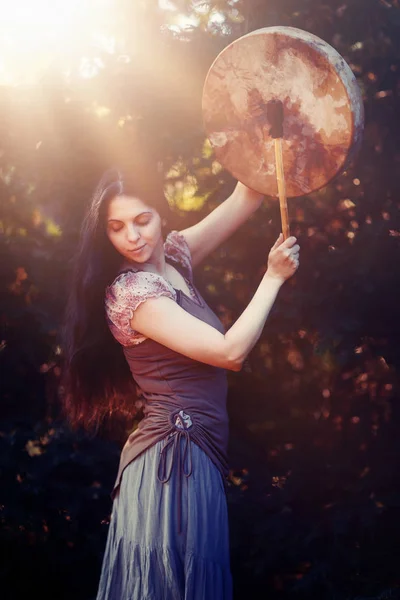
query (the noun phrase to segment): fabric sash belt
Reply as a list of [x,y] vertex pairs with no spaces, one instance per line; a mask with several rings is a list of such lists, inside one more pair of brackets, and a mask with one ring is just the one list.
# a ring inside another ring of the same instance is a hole
[[[182,502],[181,498],[182,490],[182,473],[187,478],[192,474],[192,454],[190,434],[189,430],[192,426],[192,422],[189,416],[181,410],[176,416],[175,425],[176,431],[171,434],[160,452],[160,456],[158,468],[158,480],[162,483],[166,483],[171,477],[173,466],[176,460],[178,464],[178,533],[181,533],[181,524]],[[165,474],[168,450],[173,447],[169,471]],[[184,448],[183,455],[181,461],[181,440],[183,437],[186,442]],[[188,455],[189,468],[186,472],[185,468],[185,461]],[[162,467],[162,474],[160,477],[160,467]]]

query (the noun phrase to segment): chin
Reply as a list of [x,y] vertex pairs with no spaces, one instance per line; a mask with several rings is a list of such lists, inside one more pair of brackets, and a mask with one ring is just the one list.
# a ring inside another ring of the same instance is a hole
[[124,256],[129,262],[133,262],[139,264],[141,264],[147,262],[151,256],[152,253],[150,249],[146,248],[143,252],[139,253],[136,257],[134,253],[129,253],[124,254]]

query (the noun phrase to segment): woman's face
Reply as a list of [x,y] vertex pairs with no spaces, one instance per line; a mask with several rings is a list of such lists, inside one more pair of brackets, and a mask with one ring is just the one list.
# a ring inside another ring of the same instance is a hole
[[158,212],[138,198],[130,196],[120,195],[113,198],[109,203],[107,214],[106,232],[110,241],[118,252],[129,261],[133,261],[139,263],[148,263],[155,250],[159,250],[163,243],[161,227],[161,219]]

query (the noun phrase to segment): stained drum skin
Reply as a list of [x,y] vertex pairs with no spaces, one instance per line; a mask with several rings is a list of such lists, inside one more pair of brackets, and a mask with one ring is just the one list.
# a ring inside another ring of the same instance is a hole
[[284,115],[282,144],[287,197],[302,196],[323,187],[349,164],[361,144],[364,120],[364,109],[360,90],[352,70],[336,50],[317,36],[297,28],[278,26],[260,29],[243,36],[226,47],[217,57],[208,72],[203,91],[203,114],[205,130],[215,151],[217,160],[237,179],[252,188],[270,196],[278,195],[275,168],[274,142],[269,133],[270,124],[267,118],[267,105],[272,100],[282,101]]

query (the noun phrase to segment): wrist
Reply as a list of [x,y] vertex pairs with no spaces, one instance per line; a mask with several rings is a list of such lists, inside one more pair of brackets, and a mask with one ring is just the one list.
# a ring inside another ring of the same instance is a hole
[[268,268],[263,278],[268,284],[276,287],[279,289],[285,281],[285,279],[279,275],[273,274]]
[[261,193],[248,187],[243,183],[238,181],[236,187],[237,191],[242,198],[248,203],[250,202],[254,204],[257,209],[261,206],[264,196],[265,195]]

